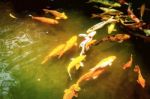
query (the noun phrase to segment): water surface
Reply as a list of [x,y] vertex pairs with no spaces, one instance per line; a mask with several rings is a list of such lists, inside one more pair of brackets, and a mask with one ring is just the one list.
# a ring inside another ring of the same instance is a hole
[[[54,58],[50,60],[45,64],[41,65],[41,63],[45,56],[58,45],[64,43],[71,37],[80,33],[84,33],[89,27],[99,22],[99,20],[95,20],[88,17],[82,12],[77,10],[65,10],[66,14],[68,15],[69,19],[60,21],[60,24],[56,25],[47,25],[33,20],[27,15],[23,17],[19,17],[19,14],[15,13],[11,8],[4,4],[0,3],[0,21],[0,99],[62,99],[65,89],[76,82],[81,75],[85,73],[91,68],[97,64],[100,60],[114,54],[117,58],[113,64],[108,70],[108,71],[99,77],[98,79],[85,82],[81,87],[82,89],[79,93],[78,99],[150,99],[150,89],[149,85],[150,79],[150,75],[144,67],[147,66],[142,60],[140,56],[134,48],[132,41],[122,42],[124,43],[110,42],[105,42],[97,46],[92,47],[87,53],[87,57],[84,63],[85,66],[78,71],[72,72],[73,80],[70,80],[66,69],[70,61],[70,59],[79,55],[81,49],[79,47],[75,47],[71,50],[64,54],[61,59]],[[143,75],[146,80],[146,88],[144,89],[136,83],[137,75],[133,71],[134,65],[139,63]],[[128,61],[131,53],[133,54],[134,63],[131,69],[127,70],[122,70],[122,65]],[[102,29],[97,31],[95,39],[99,39],[107,35],[107,26]],[[17,19],[14,19],[9,16],[9,13],[16,15]],[[78,38],[78,44],[84,39],[82,38]],[[122,33],[119,30],[115,33]]]

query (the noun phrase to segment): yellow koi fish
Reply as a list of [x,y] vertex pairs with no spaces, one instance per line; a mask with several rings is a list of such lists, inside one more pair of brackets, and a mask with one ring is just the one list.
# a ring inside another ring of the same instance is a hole
[[46,63],[49,59],[53,57],[58,56],[61,51],[62,51],[65,46],[65,44],[62,44],[58,46],[49,53],[44,59],[41,63],[42,64]]
[[68,18],[64,12],[62,13],[59,12],[55,10],[44,9],[42,10],[46,13],[50,13],[56,17],[54,18],[58,20],[61,19],[68,19]]
[[95,67],[90,70],[93,71],[94,71],[100,68],[104,68],[108,66],[111,66],[113,61],[116,59],[116,56],[109,56],[109,57],[102,59]]
[[104,14],[115,15],[120,15],[124,13],[120,11],[115,9],[103,7],[99,7],[99,10],[100,8],[103,12],[104,10]]
[[60,23],[56,20],[51,18],[43,17],[37,17],[30,15],[28,15],[32,17],[31,18],[40,22],[48,24],[57,24]]
[[70,88],[65,90],[64,93],[65,93],[63,97],[63,99],[72,99],[74,97],[78,97],[78,92],[81,90],[78,84],[73,84]]
[[61,58],[63,54],[72,48],[72,47],[77,45],[77,36],[74,36],[70,38],[66,43],[64,48],[59,55],[58,59],[59,58]]
[[83,67],[84,66],[82,62],[85,58],[86,56],[87,55],[82,55],[80,56],[79,56],[73,59],[72,60],[69,64],[67,69],[70,79],[72,79],[71,74],[72,73],[70,73],[72,68],[75,66],[77,71],[81,65]]
[[115,32],[115,23],[111,23],[108,27],[108,34],[111,34],[114,30]]

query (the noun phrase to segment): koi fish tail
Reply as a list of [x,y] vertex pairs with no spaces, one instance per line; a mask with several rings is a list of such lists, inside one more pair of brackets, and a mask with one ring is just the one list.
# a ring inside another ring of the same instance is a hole
[[59,17],[55,17],[56,20],[59,20],[61,18]]
[[42,60],[41,64],[45,64],[50,58],[51,57],[45,57],[43,61]]
[[46,59],[42,61],[41,64],[45,64],[47,60],[48,59]]
[[92,14],[91,18],[96,18],[98,16],[96,14]]

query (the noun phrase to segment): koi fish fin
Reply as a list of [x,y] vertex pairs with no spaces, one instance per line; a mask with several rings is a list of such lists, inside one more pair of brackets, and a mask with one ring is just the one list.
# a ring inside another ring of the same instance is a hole
[[75,60],[75,58],[70,58],[71,61]]
[[55,17],[56,20],[59,20],[61,18],[59,17]]
[[72,77],[70,72],[68,70],[68,72],[70,79],[71,81],[72,79]]
[[14,19],[16,19],[18,18],[11,13],[9,13],[9,16]]
[[70,90],[66,89],[65,88],[64,93],[66,93]]
[[96,14],[92,14],[91,17],[92,18],[96,18],[98,16]]
[[65,12],[62,12],[62,15],[65,16]]
[[97,69],[95,68],[90,69],[91,72],[93,72]]
[[99,77],[97,76],[93,76],[93,79],[97,79]]
[[116,32],[117,30],[115,27],[113,31]]
[[84,67],[84,66],[83,62],[80,62],[80,66],[83,67]]
[[80,68],[80,64],[76,64],[75,68],[76,66],[76,70],[78,70]]
[[111,63],[107,64],[110,66],[113,64]]
[[80,91],[81,89],[78,84],[76,85],[78,85],[76,89],[75,87],[75,91]]
[[64,53],[65,52],[61,52],[58,56],[58,59],[60,59]]
[[86,78],[87,81],[91,79],[87,78]]
[[75,95],[76,99],[78,97],[78,93],[75,93],[74,97]]
[[77,46],[77,43],[75,43],[74,46]]
[[118,43],[122,43],[123,41],[124,40],[120,40],[119,42],[118,40]]
[[138,79],[137,82],[138,83],[140,84]]

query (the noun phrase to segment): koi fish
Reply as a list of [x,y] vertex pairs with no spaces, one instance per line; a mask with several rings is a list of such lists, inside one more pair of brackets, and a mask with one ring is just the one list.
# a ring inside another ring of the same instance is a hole
[[104,10],[104,14],[117,15],[123,14],[124,13],[120,11],[115,9],[103,7],[99,7],[99,10],[100,8],[103,12]]
[[68,18],[64,12],[63,13],[57,12],[59,11],[53,10],[44,9],[42,10],[46,13],[50,13],[56,17],[54,18],[58,20],[61,19],[68,19]]
[[95,43],[95,45],[97,45],[103,42],[108,41],[116,41],[120,43],[121,43],[126,40],[130,39],[130,35],[126,34],[118,34],[114,35],[111,35],[107,36],[100,40]]
[[99,23],[98,23],[95,25],[91,27],[87,30],[87,33],[89,33],[93,31],[95,31],[103,27],[107,24],[110,23],[118,21],[114,19],[113,20],[113,15],[112,17],[105,21],[103,21]]
[[116,56],[109,56],[109,57],[102,59],[94,68],[90,69],[90,71],[94,71],[100,68],[104,68],[108,66],[111,66],[113,61],[116,59]]
[[123,65],[123,69],[126,69],[131,67],[133,60],[132,55],[131,53],[130,59],[127,63]]
[[9,16],[12,18],[16,19],[18,17],[16,17],[11,13],[9,13]]
[[32,17],[31,18],[40,22],[48,24],[58,24],[59,22],[57,20],[45,17],[35,17],[31,15],[28,15]]
[[61,51],[62,51],[65,46],[65,44],[62,44],[58,46],[49,53],[44,59],[41,63],[42,64],[46,63],[47,61],[53,57],[58,56]]
[[119,3],[107,0],[89,0],[88,4],[89,3],[93,2],[97,3],[100,3],[106,6],[113,7],[121,7],[121,5]]
[[71,73],[70,73],[72,68],[75,66],[77,71],[81,65],[83,67],[84,66],[82,62],[85,58],[87,56],[85,55],[81,55],[73,59],[72,60],[69,64],[67,70],[70,78],[72,81]]
[[144,87],[145,89],[145,80],[142,75],[141,72],[141,71],[138,65],[136,65],[134,69],[135,70],[133,71],[138,73],[138,78],[137,83],[141,85],[143,89]]
[[93,79],[97,79],[99,76],[101,74],[105,71],[107,70],[104,68],[100,68],[93,71],[90,71],[81,76],[78,80],[77,82],[78,86],[81,82]]
[[116,24],[115,23],[111,23],[108,27],[108,34],[111,34],[114,30],[115,32],[115,26]]
[[130,4],[127,10],[128,14],[132,20],[136,22],[136,23],[140,23],[140,21],[135,15],[131,9],[131,8]]
[[136,16],[131,9],[131,5],[130,4],[127,10],[128,14],[132,20],[136,23],[136,27],[139,28],[141,28],[142,24],[141,22]]
[[145,8],[146,8],[145,3],[141,5],[140,12],[140,18],[142,21],[143,14],[144,16]]
[[70,38],[66,43],[64,49],[62,49],[61,53],[60,53],[58,58],[61,58],[63,54],[72,48],[72,47],[77,45],[77,36],[74,36]]
[[72,99],[74,97],[78,97],[78,93],[81,89],[78,84],[73,84],[70,88],[65,90],[64,92],[65,94],[64,93],[63,99]]
[[91,18],[99,18],[107,20],[112,17],[110,15],[102,14],[104,13],[100,14],[92,14]]

